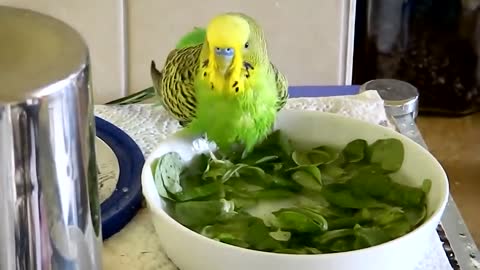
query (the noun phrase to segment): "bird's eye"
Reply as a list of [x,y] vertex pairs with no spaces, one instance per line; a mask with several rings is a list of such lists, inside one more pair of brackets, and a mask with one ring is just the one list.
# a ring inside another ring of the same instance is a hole
[[249,43],[247,43],[249,42],[245,43],[244,47],[247,48],[249,47]]

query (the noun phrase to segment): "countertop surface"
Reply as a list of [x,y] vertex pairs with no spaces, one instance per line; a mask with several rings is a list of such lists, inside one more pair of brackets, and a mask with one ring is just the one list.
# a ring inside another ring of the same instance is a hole
[[421,132],[431,152],[440,162],[445,169],[449,177],[451,193],[477,245],[480,245],[480,216],[478,211],[480,204],[480,162],[480,113],[458,118],[433,117],[419,116],[417,119],[417,125]]

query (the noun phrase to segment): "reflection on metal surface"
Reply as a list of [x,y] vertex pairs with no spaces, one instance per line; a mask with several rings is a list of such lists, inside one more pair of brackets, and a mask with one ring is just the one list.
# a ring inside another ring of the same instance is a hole
[[[15,75],[23,80],[14,86],[15,81],[10,81],[12,89],[19,90],[11,93],[6,89],[0,92],[0,162],[0,215],[2,219],[0,226],[0,243],[4,248],[4,252],[0,253],[0,270],[96,270],[101,268],[101,238],[95,152],[94,144],[95,136],[92,96],[90,85],[90,69],[87,48],[80,37],[74,31],[57,20],[24,10],[0,6],[0,13],[4,23],[23,22],[13,27],[4,27],[0,30],[14,38],[18,33],[21,37],[6,42],[13,46],[23,46],[14,42],[30,37],[29,33],[37,30],[48,32],[55,38],[46,41],[40,40],[34,45],[23,49],[27,52],[38,49],[49,53],[41,55],[30,53],[22,54],[22,50],[17,47],[11,53],[18,56],[20,61],[31,61],[40,60],[38,68],[17,69]],[[60,57],[64,52],[57,48],[69,47],[66,57]],[[46,62],[53,66],[48,70],[39,69]],[[27,74],[33,69],[36,77],[31,80]],[[63,62],[57,66],[56,61]],[[54,46],[48,42],[54,42]]]

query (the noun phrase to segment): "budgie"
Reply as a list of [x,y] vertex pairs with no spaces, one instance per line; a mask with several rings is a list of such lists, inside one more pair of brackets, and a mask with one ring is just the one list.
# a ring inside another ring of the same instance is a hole
[[[278,111],[283,108],[288,98],[288,80],[269,60],[264,32],[254,19],[243,13],[222,13],[213,18],[205,29],[197,28],[181,39],[176,48],[169,53],[162,71],[157,70],[154,62],[151,63],[151,75],[154,88],[162,104],[185,128],[180,133],[204,135],[216,144],[220,150],[227,150],[235,143],[244,144],[246,154],[270,133]],[[126,104],[140,101],[149,95],[149,89],[128,97],[120,99],[108,104]]]

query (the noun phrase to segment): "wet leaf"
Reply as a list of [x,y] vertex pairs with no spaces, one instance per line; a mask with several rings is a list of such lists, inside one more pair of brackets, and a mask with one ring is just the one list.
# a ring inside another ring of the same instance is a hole
[[393,205],[404,207],[413,207],[421,205],[424,202],[425,194],[422,189],[401,184],[396,182],[392,182],[391,188],[383,199],[384,201],[389,203]]
[[403,145],[401,141],[397,139],[389,138],[391,139],[380,139],[376,141],[370,146],[368,150],[369,154],[369,159],[371,163],[375,163],[380,165],[382,169],[392,172],[398,171],[401,167],[403,163],[404,155],[404,150]]
[[303,247],[301,248],[296,248],[294,249],[290,248],[278,249],[273,252],[279,253],[290,254],[320,254],[322,253],[319,249],[310,247]]
[[397,207],[386,207],[388,208],[378,209],[371,209],[368,211],[372,214],[373,218],[373,221],[376,225],[383,226],[397,221],[404,218],[405,216],[404,212],[401,208]]
[[361,244],[362,247],[369,247],[379,245],[386,242],[390,240],[390,238],[388,234],[382,229],[378,227],[363,227],[357,224],[354,228],[354,234],[356,238]]
[[347,144],[345,148],[343,150],[343,154],[345,157],[346,161],[351,162],[356,162],[360,161],[364,159],[365,155],[368,145],[367,141],[366,141],[362,139],[356,139]]
[[321,246],[325,245],[337,239],[339,239],[354,235],[354,233],[353,229],[337,229],[339,230],[335,230],[327,231],[324,233],[315,237],[314,236],[313,242]]
[[327,222],[321,215],[315,214],[311,214],[305,211],[295,208],[284,208],[272,213],[276,217],[278,226],[283,230],[287,230],[300,232],[304,233],[308,232],[308,233],[312,232],[323,231],[327,230],[328,227]]
[[154,180],[156,187],[157,191],[162,198],[173,200],[169,195],[167,191],[163,185],[163,182],[160,174],[160,170],[158,168],[160,164],[161,158],[158,158],[151,162],[151,169]]
[[331,184],[323,188],[321,192],[328,202],[339,207],[346,208],[360,209],[365,208],[385,207],[385,204],[377,201],[369,196],[365,196],[360,198],[354,195],[352,191],[344,184]]
[[422,188],[421,188],[424,193],[427,194],[430,192],[432,184],[432,181],[429,179],[424,179],[424,181],[422,183]]
[[266,156],[262,158],[261,158],[255,162],[255,164],[259,164],[272,161],[275,160],[276,160],[280,157],[276,156]]
[[411,231],[412,228],[409,222],[405,219],[401,219],[393,223],[390,223],[384,226],[383,229],[390,237],[390,238],[394,239],[402,236],[406,234]]
[[176,152],[171,152],[162,156],[159,166],[157,169],[159,172],[164,186],[169,193],[175,194],[181,192],[183,188],[180,184],[180,175],[184,167],[184,163],[180,155]]
[[306,166],[310,165],[317,166],[323,164],[332,160],[330,156],[327,152],[319,150],[305,151],[301,151],[297,150],[292,153],[292,158],[295,163],[296,164],[300,166]]
[[321,186],[315,178],[309,173],[302,170],[301,170],[294,172],[291,177],[293,178],[291,179],[305,188],[314,190],[318,190],[320,191],[322,187]]
[[200,186],[194,187],[190,189],[185,189],[179,193],[175,194],[175,198],[179,201],[186,201],[204,198],[220,192],[221,192],[222,187],[221,183],[217,182],[214,182]]
[[404,209],[405,216],[412,228],[414,228],[421,224],[425,219],[426,218],[427,210],[425,205],[421,205],[423,206],[420,206],[409,208]]
[[296,195],[292,192],[284,189],[269,189],[267,190],[260,190],[255,192],[251,195],[255,198],[260,199],[283,199],[293,197]]
[[233,202],[222,199],[221,200],[201,201],[195,201],[179,202],[175,204],[175,217],[177,221],[186,226],[193,226],[191,227],[210,225],[216,223],[219,218],[223,215],[234,211],[234,207]]
[[345,170],[339,166],[332,164],[323,164],[325,165],[320,165],[320,171],[322,175],[322,182],[326,184],[336,183],[341,181],[341,177],[345,175]]

